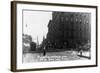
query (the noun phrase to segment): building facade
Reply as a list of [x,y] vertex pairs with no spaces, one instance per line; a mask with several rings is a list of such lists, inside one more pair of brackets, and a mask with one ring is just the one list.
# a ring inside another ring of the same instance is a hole
[[52,12],[52,20],[49,21],[48,28],[47,38],[49,42],[55,46],[57,48],[75,48],[81,46],[79,45],[83,45],[87,43],[87,42],[91,42],[91,15],[90,13],[76,12]]

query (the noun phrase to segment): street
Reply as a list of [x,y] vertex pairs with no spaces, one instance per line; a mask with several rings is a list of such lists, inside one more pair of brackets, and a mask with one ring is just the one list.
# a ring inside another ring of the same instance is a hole
[[46,52],[46,54],[47,55],[43,56],[43,53],[27,53],[23,54],[23,63],[36,62],[43,62],[56,61],[63,61],[76,60],[83,60],[87,59],[88,60],[87,58],[81,57],[76,54],[79,54],[75,51],[65,51],[61,52]]

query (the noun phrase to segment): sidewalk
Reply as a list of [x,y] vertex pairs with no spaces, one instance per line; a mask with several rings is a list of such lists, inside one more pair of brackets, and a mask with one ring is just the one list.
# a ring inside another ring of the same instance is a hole
[[78,56],[83,57],[89,59],[91,59],[91,55],[89,54],[92,54],[88,51],[84,51],[83,53],[82,51],[82,56],[79,52],[78,55]]

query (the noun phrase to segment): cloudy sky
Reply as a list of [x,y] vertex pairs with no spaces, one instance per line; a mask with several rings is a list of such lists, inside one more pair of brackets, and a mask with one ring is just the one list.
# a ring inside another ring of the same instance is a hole
[[50,19],[52,19],[52,12],[40,11],[31,11],[27,10],[29,11],[23,11],[23,33],[26,34],[31,35],[32,36],[32,40],[35,42],[37,42],[37,36],[38,38],[39,44],[42,42],[43,38],[44,35],[46,38],[46,35],[48,31],[47,25],[48,25]]

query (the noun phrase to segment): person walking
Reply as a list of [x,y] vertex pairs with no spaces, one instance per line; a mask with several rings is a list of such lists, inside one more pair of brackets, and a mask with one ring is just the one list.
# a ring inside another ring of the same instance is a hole
[[46,47],[44,45],[43,50],[43,56],[47,55],[46,54]]

